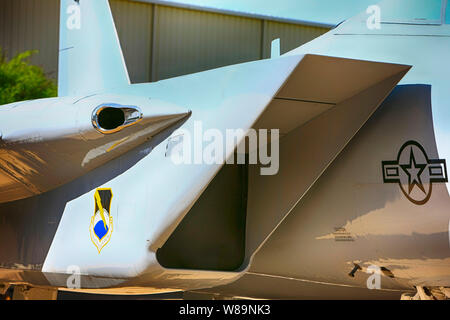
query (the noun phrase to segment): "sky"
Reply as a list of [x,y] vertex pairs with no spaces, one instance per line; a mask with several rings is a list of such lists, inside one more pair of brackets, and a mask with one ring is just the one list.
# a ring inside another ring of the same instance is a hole
[[167,0],[167,1],[187,4],[196,5],[228,10],[239,11],[256,14],[272,16],[290,19],[317,22],[327,24],[335,25],[357,14],[366,10],[368,6],[379,2],[379,0]]

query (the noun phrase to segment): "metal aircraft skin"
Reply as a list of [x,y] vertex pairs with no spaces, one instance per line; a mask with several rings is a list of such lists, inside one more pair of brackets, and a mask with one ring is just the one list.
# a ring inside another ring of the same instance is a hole
[[[391,0],[346,21],[324,35],[283,55],[146,84],[130,84],[108,0],[61,0],[61,13],[58,97],[10,104],[0,107],[0,289],[10,285],[101,293],[132,294],[190,291],[234,297],[299,299],[304,298],[334,299],[399,298],[401,294],[418,292],[417,298],[450,297],[449,189],[446,160],[450,159],[450,6],[446,0]],[[279,148],[279,164],[272,174],[261,174],[268,164],[223,164],[236,156],[247,159],[259,150],[237,148],[245,141],[242,137],[226,146],[217,163],[175,163],[172,158],[173,146],[199,131],[211,130],[225,136],[227,129],[279,129],[280,138],[269,142]],[[381,14],[381,24],[376,24],[376,13]]]

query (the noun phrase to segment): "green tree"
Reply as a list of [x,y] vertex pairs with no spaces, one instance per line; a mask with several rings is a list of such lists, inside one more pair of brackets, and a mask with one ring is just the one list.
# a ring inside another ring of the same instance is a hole
[[53,97],[57,95],[57,87],[53,80],[47,78],[42,68],[30,64],[30,56],[36,53],[36,51],[27,51],[19,54],[15,57],[8,61],[6,57],[0,49],[0,105],[6,104],[18,101],[30,100],[49,97]]

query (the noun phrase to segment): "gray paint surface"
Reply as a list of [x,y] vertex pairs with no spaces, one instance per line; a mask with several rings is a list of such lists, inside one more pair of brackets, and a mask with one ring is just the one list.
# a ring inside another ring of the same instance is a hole
[[[398,282],[386,277],[382,278],[382,288],[401,288],[404,279],[419,286],[418,279],[436,285],[448,285],[450,280],[448,274],[448,218],[444,213],[449,204],[445,184],[434,184],[430,201],[424,205],[418,206],[410,202],[401,192],[398,184],[384,184],[381,172],[381,161],[396,158],[399,149],[408,139],[416,140],[424,146],[430,159],[438,158],[431,117],[430,87],[422,85],[398,86],[372,117],[296,206],[256,254],[250,270],[257,273],[343,284],[365,286],[368,275],[364,272],[353,278],[348,276],[355,262],[366,268],[371,264],[386,268],[391,271]],[[354,241],[336,241],[333,235],[336,228],[344,228]]]

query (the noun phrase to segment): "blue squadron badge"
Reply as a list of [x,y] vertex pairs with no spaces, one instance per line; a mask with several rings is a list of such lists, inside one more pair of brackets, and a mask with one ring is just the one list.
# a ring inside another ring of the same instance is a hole
[[100,188],[96,190],[94,195],[95,207],[94,214],[91,218],[89,230],[90,230],[90,234],[91,240],[96,247],[99,254],[109,241],[111,237],[113,230],[113,219],[110,213],[111,202],[113,197],[112,190],[104,188]]

